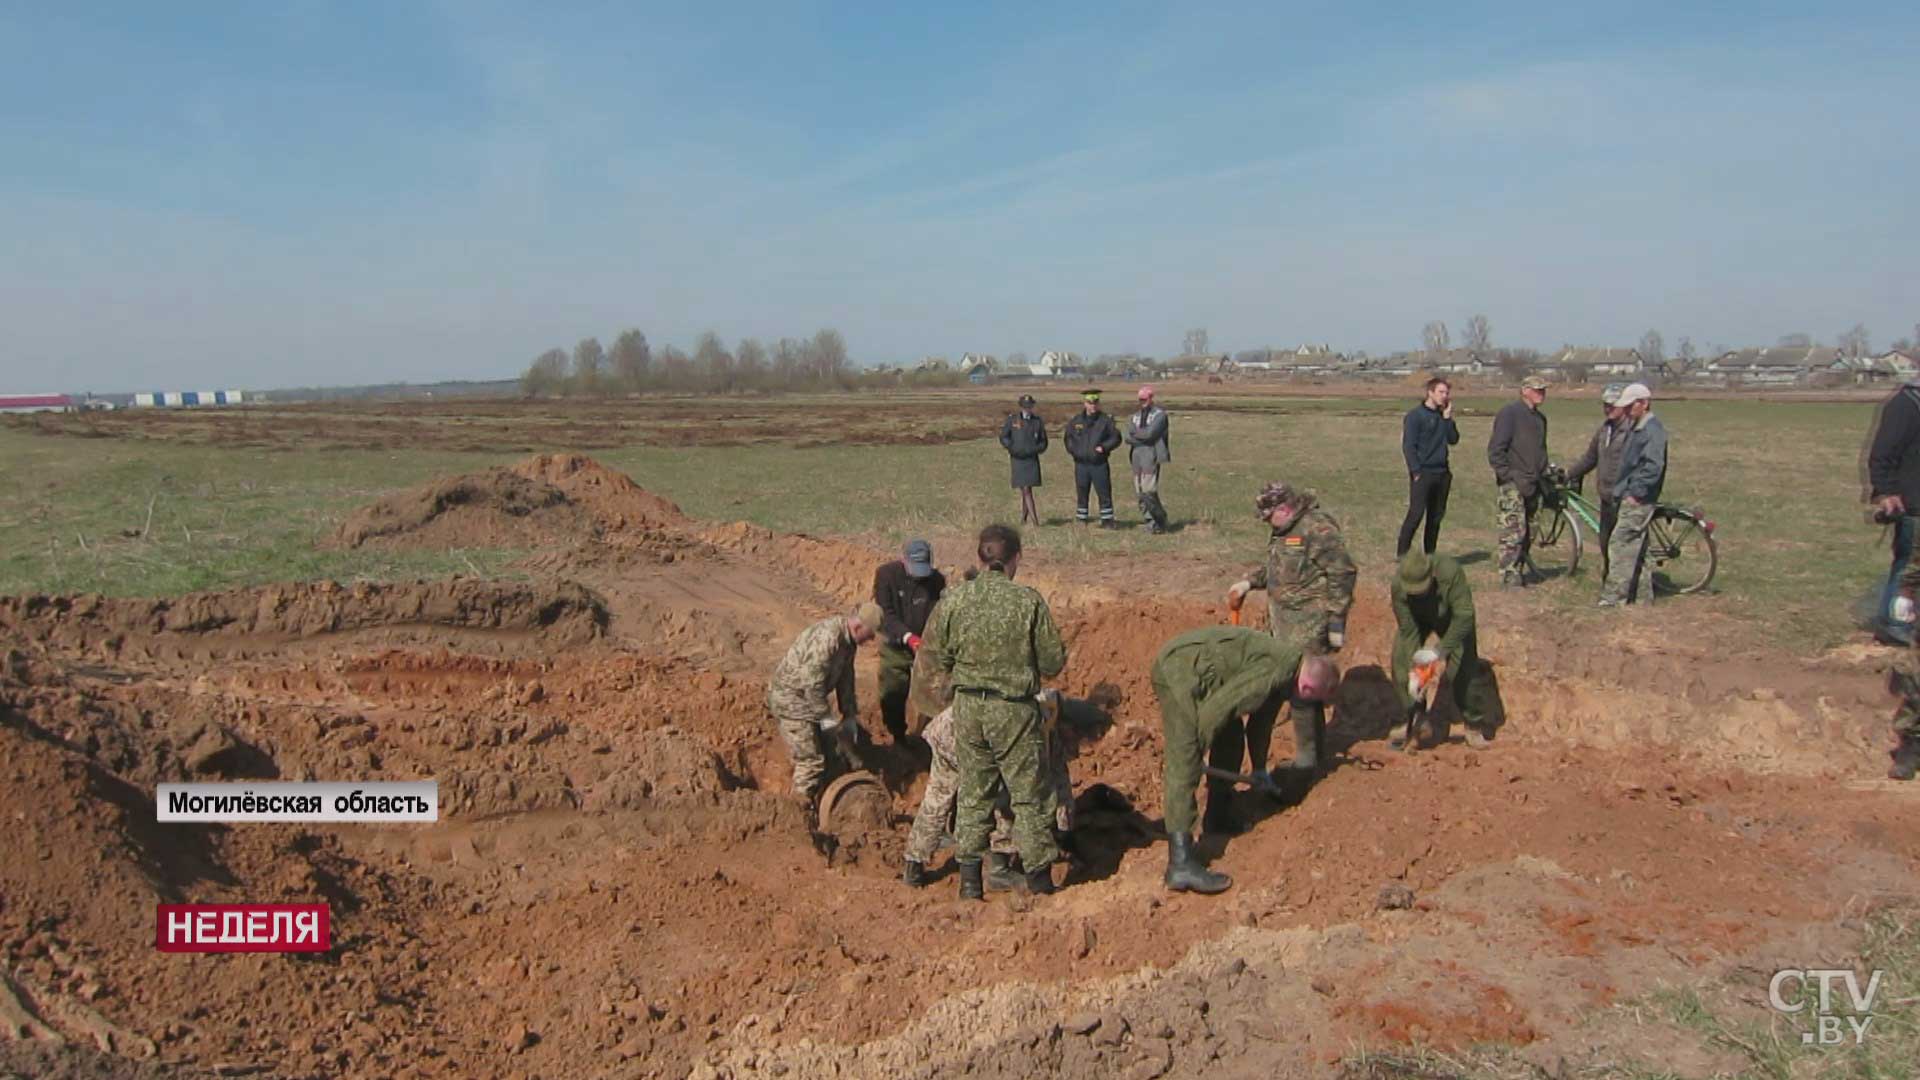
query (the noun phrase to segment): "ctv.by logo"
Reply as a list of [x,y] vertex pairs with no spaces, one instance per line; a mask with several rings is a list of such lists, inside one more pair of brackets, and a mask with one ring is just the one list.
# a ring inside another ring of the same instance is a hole
[[[1801,1033],[1801,1042],[1806,1045],[1838,1046],[1850,1031],[1856,1045],[1862,1043],[1874,1019],[1872,1010],[1880,988],[1883,972],[1872,971],[1863,992],[1857,973],[1850,969],[1789,969],[1775,972],[1769,984],[1768,993],[1770,1005],[1777,1011],[1788,1014],[1797,1014],[1809,1007],[1807,988],[1809,983],[1818,982],[1818,1008],[1813,1012],[1814,1030]],[[1843,1013],[1834,1013],[1833,988],[1835,983],[1844,984],[1850,1010]],[[1785,988],[1789,982],[1797,982],[1800,988],[1790,1001],[1785,995]]]

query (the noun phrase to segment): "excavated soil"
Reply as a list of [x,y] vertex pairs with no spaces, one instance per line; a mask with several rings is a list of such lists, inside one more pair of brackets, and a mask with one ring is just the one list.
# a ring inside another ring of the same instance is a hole
[[[1239,796],[1256,829],[1205,848],[1237,886],[1219,898],[1166,894],[1160,885],[1159,730],[1146,667],[1164,639],[1225,612],[1144,588],[1152,568],[1103,569],[1098,584],[1046,567],[1042,536],[1025,577],[1048,595],[1070,643],[1063,690],[1107,709],[1113,729],[1075,762],[1083,854],[1058,897],[959,904],[948,871],[925,892],[898,883],[901,841],[920,786],[918,756],[880,743],[871,757],[892,789],[895,820],[827,838],[787,796],[786,755],[763,711],[763,675],[798,628],[863,596],[882,555],[857,544],[691,520],[626,477],[579,456],[548,456],[390,496],[354,515],[333,543],[460,546],[512,536],[534,550],[528,586],[461,580],[390,586],[291,585],[153,601],[50,597],[0,599],[0,809],[11,835],[0,869],[0,1025],[0,1064],[31,1075],[516,1076],[990,1076],[1333,1075],[1356,1049],[1508,1042],[1545,1065],[1594,1053],[1713,1071],[1716,1051],[1606,1029],[1607,1007],[1655,985],[1793,966],[1823,942],[1842,957],[1862,911],[1912,902],[1916,888],[1912,795],[1863,782],[1883,768],[1884,681],[1874,654],[1817,658],[1693,654],[1628,622],[1608,642],[1577,642],[1500,595],[1482,603],[1483,643],[1508,719],[1491,751],[1451,742],[1410,757],[1383,748],[1396,711],[1386,673],[1391,617],[1378,587],[1363,588],[1330,738],[1333,766],[1298,802]],[[153,785],[178,779],[427,779],[439,780],[444,818],[434,826],[157,825]],[[334,951],[315,957],[158,954],[151,945],[155,902],[316,901],[333,908]],[[873,657],[861,656],[862,722],[877,733]]]

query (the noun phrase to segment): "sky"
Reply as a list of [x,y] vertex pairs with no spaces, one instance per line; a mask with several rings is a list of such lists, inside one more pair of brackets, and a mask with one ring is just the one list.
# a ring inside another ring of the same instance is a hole
[[1487,315],[1496,346],[1632,345],[1651,327],[1668,343],[1765,344],[1799,331],[1825,342],[1861,322],[1880,348],[1920,323],[1919,4],[1605,4],[1583,11],[1528,4],[745,4],[293,2],[245,4],[0,3],[0,392],[277,387],[515,376],[540,351],[637,327],[658,347],[713,330],[729,343],[840,329],[859,364],[1049,349],[1175,355],[1188,328],[1205,327],[1216,351],[1317,342],[1380,353],[1417,347],[1424,324]]

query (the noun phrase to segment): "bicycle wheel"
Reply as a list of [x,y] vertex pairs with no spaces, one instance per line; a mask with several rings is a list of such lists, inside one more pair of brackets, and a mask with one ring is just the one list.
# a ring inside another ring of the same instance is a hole
[[1656,593],[1671,595],[1696,593],[1704,589],[1711,583],[1717,569],[1717,549],[1713,523],[1697,513],[1674,507],[1657,507],[1649,524],[1646,553],[1647,567]]
[[1581,532],[1575,518],[1564,508],[1542,507],[1535,514],[1532,520],[1530,551],[1528,561],[1535,574],[1543,580],[1571,577],[1577,570],[1583,546]]

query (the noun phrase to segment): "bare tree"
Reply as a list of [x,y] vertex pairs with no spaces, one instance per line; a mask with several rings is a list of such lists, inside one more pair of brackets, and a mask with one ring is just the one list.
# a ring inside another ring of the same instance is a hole
[[1803,333],[1791,333],[1780,337],[1777,343],[1779,347],[1792,348],[1806,348],[1812,346],[1812,340],[1809,334]]
[[775,376],[783,383],[791,383],[803,373],[806,354],[806,343],[790,338],[782,338],[775,346],[773,352],[773,363]]
[[1450,335],[1446,324],[1442,321],[1437,320],[1428,323],[1423,329],[1422,335],[1425,351],[1432,356],[1447,352],[1450,347]]
[[1690,369],[1695,365],[1699,355],[1689,335],[1680,339],[1676,358],[1681,361],[1682,368]]
[[521,383],[523,392],[530,396],[554,393],[564,389],[567,377],[568,357],[564,349],[554,348],[548,350],[535,359],[522,376]]
[[639,329],[630,329],[620,334],[610,352],[609,359],[614,378],[624,389],[633,390],[642,388],[650,375],[652,363],[651,350],[644,334]]
[[589,337],[576,344],[573,355],[573,388],[577,393],[592,394],[602,392],[601,384],[606,362],[605,351],[597,338]]
[[741,382],[749,386],[757,385],[764,380],[768,365],[768,356],[766,348],[756,339],[749,338],[741,341],[736,349],[735,366]]
[[1183,355],[1203,355],[1208,353],[1209,335],[1207,330],[1202,328],[1189,329],[1184,336],[1182,350]]
[[1008,354],[1005,361],[1010,365],[1030,365],[1030,360],[1029,355],[1024,351],[1017,350]]
[[1838,336],[1837,343],[1841,354],[1853,358],[1867,356],[1871,351],[1870,335],[1863,323],[1857,323],[1851,328]]
[[676,388],[684,388],[692,382],[692,363],[690,358],[685,352],[674,346],[668,345],[660,354],[660,365],[663,376],[668,386]]
[[715,389],[725,392],[733,389],[733,373],[734,359],[716,333],[710,330],[702,333],[696,341],[694,354],[692,359],[695,370],[708,378]]
[[816,332],[809,344],[816,377],[824,381],[837,381],[845,374],[849,361],[845,340],[838,331],[830,328],[824,328]]
[[1474,314],[1467,322],[1463,335],[1463,347],[1477,354],[1486,355],[1492,347],[1490,322],[1484,314]]
[[1642,336],[1638,348],[1641,361],[1648,369],[1657,369],[1666,360],[1664,340],[1658,330],[1650,329]]

